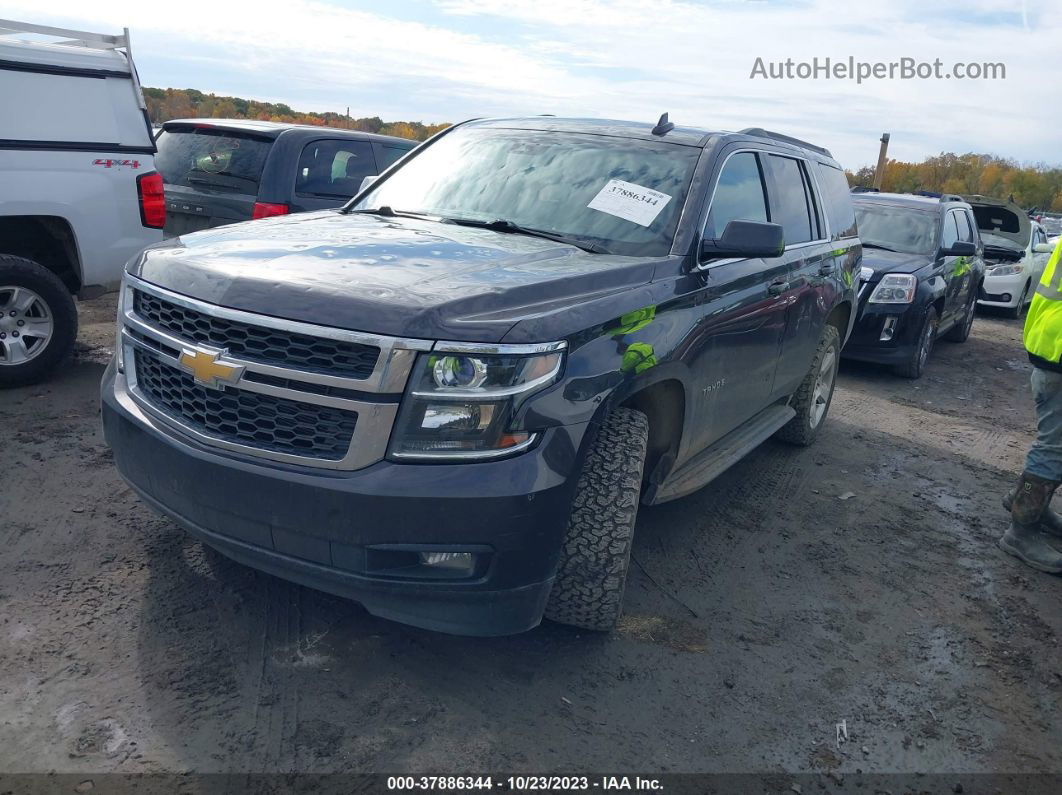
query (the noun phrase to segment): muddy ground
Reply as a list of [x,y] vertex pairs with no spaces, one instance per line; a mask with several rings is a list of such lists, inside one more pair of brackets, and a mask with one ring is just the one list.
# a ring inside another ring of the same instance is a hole
[[[770,442],[702,492],[640,515],[623,625],[612,635],[592,635],[548,623],[522,636],[474,640],[434,634],[371,618],[358,605],[245,569],[204,548],[141,504],[114,472],[98,421],[97,386],[113,341],[113,300],[81,305],[83,327],[76,361],[47,384],[0,393],[4,472],[0,477],[0,772],[316,771],[452,772],[693,771],[943,772],[1036,771],[1062,773],[1062,665],[1062,580],[1027,569],[995,548],[1006,519],[998,498],[1020,467],[1034,421],[1018,322],[980,315],[966,345],[939,343],[924,379],[908,382],[868,366],[845,365],[827,429],[815,446],[805,451]],[[837,724],[845,721],[849,741],[838,743]]]

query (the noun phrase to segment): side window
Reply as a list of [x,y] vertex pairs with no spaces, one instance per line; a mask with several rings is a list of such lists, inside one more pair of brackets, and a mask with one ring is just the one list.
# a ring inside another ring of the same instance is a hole
[[945,216],[942,237],[941,248],[950,248],[953,244],[959,240],[959,236],[956,219],[958,213],[954,212],[950,212]]
[[727,159],[718,178],[704,232],[705,239],[716,239],[721,236],[730,220],[744,220],[764,222],[769,221],[764,183],[757,155],[751,152],[740,152]]
[[965,211],[953,213],[957,224],[958,240],[964,242],[976,242],[969,222],[968,217]]
[[386,144],[379,147],[378,153],[380,157],[379,167],[381,172],[387,168],[410,151],[410,148],[387,145]]
[[967,210],[963,212],[965,218],[970,229],[971,235],[970,239],[976,245],[980,245],[980,239],[976,221],[971,212]]
[[800,163],[796,159],[775,155],[768,155],[773,178],[771,197],[773,221],[783,226],[785,243],[787,246],[811,241],[817,236],[813,230],[813,216]]
[[853,204],[847,178],[841,169],[821,163],[815,163],[825,211],[830,223],[832,239],[849,237],[856,234],[856,222]]
[[296,182],[296,193],[300,194],[332,198],[349,198],[356,193],[364,177],[378,173],[370,144],[366,142],[341,140],[322,140],[309,143],[304,148],[299,160]]

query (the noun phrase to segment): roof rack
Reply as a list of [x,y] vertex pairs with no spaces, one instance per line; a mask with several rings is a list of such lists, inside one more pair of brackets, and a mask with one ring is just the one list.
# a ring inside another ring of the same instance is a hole
[[751,127],[738,131],[742,134],[757,137],[766,138],[809,149],[832,158],[832,154],[827,149],[810,143],[801,139],[756,127]]
[[105,34],[20,22],[12,20],[0,19],[0,37],[21,33],[26,33],[58,37],[61,41],[47,42],[47,44],[77,47],[99,50],[123,50],[130,69],[130,74],[142,109],[146,108],[139,79],[133,62],[129,29],[125,27],[120,35]]

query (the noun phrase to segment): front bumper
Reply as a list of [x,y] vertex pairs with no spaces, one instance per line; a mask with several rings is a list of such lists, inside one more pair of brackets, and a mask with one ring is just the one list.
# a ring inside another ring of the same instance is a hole
[[[870,304],[863,300],[855,326],[847,344],[842,351],[842,357],[855,360],[886,364],[899,364],[911,357],[917,348],[926,306],[918,304]],[[882,341],[882,333],[888,323],[892,324],[892,337]]]
[[985,275],[978,297],[978,303],[983,305],[1007,308],[1012,308],[1016,307],[1024,287],[1029,278],[1028,274],[1023,272],[1018,274],[1003,276],[997,276]]
[[[356,471],[328,471],[248,458],[203,446],[145,414],[133,401],[112,364],[102,382],[103,427],[120,473],[149,504],[209,545],[231,558],[274,575],[361,602],[371,614],[432,630],[471,635],[503,635],[524,631],[538,625],[551,587],[570,510],[585,424],[549,429],[535,448],[515,457],[494,462],[457,464],[394,464],[386,460]],[[396,551],[475,551],[480,564],[471,577],[460,580],[432,580],[385,572],[373,562]]]

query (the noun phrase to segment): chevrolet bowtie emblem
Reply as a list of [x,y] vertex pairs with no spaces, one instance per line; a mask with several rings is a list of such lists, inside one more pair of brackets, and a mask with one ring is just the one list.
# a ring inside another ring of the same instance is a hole
[[198,348],[194,349],[184,348],[181,353],[179,360],[180,365],[186,370],[192,374],[197,382],[213,389],[222,390],[226,384],[231,385],[239,381],[244,369],[242,365],[229,364],[218,359],[223,355],[223,351]]

